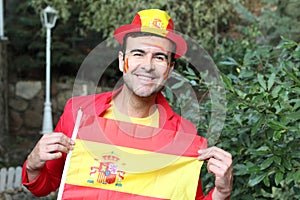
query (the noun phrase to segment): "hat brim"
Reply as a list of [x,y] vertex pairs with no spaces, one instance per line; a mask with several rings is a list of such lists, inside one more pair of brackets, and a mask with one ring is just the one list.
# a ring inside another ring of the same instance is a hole
[[121,44],[123,44],[123,40],[126,34],[130,33],[139,32],[147,32],[161,36],[165,37],[175,43],[176,47],[175,58],[178,58],[184,55],[186,55],[185,54],[187,50],[187,45],[185,40],[183,37],[171,30],[167,30],[161,31],[161,34],[157,32],[157,29],[150,29],[142,30],[139,25],[129,24],[121,26],[114,31],[114,36],[117,41]]

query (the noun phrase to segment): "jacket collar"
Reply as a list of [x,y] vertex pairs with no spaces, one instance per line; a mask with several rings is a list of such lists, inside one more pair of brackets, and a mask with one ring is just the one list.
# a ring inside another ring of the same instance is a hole
[[[97,116],[103,116],[107,109],[111,107],[111,105],[110,103],[114,96],[115,96],[122,90],[123,86],[122,86],[116,90],[111,92],[103,93],[103,94],[98,97],[96,97],[96,112]],[[160,116],[160,127],[165,120],[170,120],[175,114],[169,105],[168,101],[165,98],[161,92],[160,91],[157,95],[156,100]]]

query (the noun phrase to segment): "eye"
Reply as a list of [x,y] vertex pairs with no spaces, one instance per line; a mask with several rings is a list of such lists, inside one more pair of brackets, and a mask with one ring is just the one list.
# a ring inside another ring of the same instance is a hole
[[144,55],[142,53],[136,52],[132,54],[134,57],[142,57]]
[[157,61],[162,61],[163,62],[167,61],[167,60],[166,56],[162,55],[156,55],[155,58]]

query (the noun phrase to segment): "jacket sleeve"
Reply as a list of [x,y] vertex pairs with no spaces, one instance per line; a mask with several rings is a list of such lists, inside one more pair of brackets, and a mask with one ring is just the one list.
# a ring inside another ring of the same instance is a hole
[[[38,196],[45,196],[54,191],[58,188],[60,183],[63,167],[64,159],[57,159],[59,160],[48,161],[45,166],[41,171],[40,175],[35,179],[33,181],[29,182],[27,177],[26,166],[27,161],[26,160],[23,166],[22,177],[22,182],[25,187],[30,190],[33,195]],[[55,168],[52,167],[55,166]]]
[[[26,169],[27,160],[24,162],[22,172],[22,182],[25,187],[30,190],[33,195],[38,196],[45,196],[54,191],[56,191],[60,184],[61,177],[64,166],[64,163],[66,158],[66,154],[64,152],[61,158],[55,160],[47,161],[45,165],[42,169],[38,177],[36,177],[33,181],[29,182]],[[71,108],[72,108],[70,100],[66,105],[64,112],[61,117],[54,131],[55,132],[62,132],[70,137],[72,133],[72,130],[74,126],[74,122]]]
[[197,190],[196,196],[195,200],[212,200],[212,194],[214,190],[214,188],[205,196],[202,189],[202,183],[200,178],[199,180]]

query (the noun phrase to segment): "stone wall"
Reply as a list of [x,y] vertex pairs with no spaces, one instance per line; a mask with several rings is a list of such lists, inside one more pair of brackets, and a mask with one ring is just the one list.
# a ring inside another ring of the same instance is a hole
[[[45,83],[40,81],[19,81],[15,83],[9,83],[9,93],[8,97],[9,111],[9,121],[10,143],[9,147],[3,159],[4,163],[9,166],[16,166],[22,164],[36,143],[42,135],[40,132],[42,129],[45,92]],[[74,96],[84,95],[109,90],[108,88],[97,88],[90,83],[77,84],[74,86],[73,82],[62,82],[52,83],[51,88],[51,98],[53,118],[53,129],[63,111],[64,106],[68,99]]]

